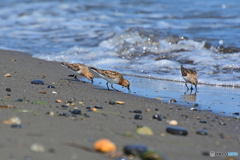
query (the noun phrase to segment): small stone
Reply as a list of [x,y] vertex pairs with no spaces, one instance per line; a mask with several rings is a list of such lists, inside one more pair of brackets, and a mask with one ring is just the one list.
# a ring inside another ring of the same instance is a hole
[[164,100],[161,98],[156,98],[156,99],[160,100]]
[[145,109],[145,112],[150,112],[150,109]]
[[77,114],[81,115],[81,110],[79,109],[75,109],[71,111],[69,111],[73,114]]
[[176,99],[172,99],[168,102],[177,102]]
[[55,87],[51,85],[48,85],[48,88],[55,89]]
[[52,91],[53,94],[57,94],[57,92],[56,91]]
[[162,121],[162,119],[161,115],[155,114],[154,116],[153,114],[153,119],[157,119],[158,121]]
[[157,108],[155,108],[155,111],[159,111],[159,109]]
[[140,110],[135,110],[130,112],[135,113],[137,113],[141,114],[143,112]]
[[34,80],[33,81],[32,79],[31,84],[44,85],[44,81],[42,80],[36,79]]
[[112,100],[111,101],[110,99],[109,104],[114,105],[116,104],[116,102]]
[[46,91],[41,91],[38,93],[42,94],[46,94]]
[[204,156],[210,156],[210,155],[209,151],[203,151],[202,154]]
[[148,127],[144,126],[142,127],[141,127],[137,129],[137,133],[141,135],[153,135],[153,133],[151,129]]
[[24,100],[20,99],[15,100],[18,102],[22,102]]
[[39,152],[44,152],[45,150],[44,146],[40,144],[39,144],[36,143],[32,144],[30,148],[31,148],[32,151]]
[[232,114],[234,115],[239,115],[239,112],[235,112],[235,113]]
[[198,111],[198,109],[192,107],[190,110],[194,111]]
[[126,157],[119,157],[114,160],[130,160]]
[[95,107],[94,105],[94,108],[99,109],[103,109],[103,107],[101,106],[96,105]]
[[135,115],[134,118],[136,120],[142,120],[143,119],[142,115]]
[[201,135],[208,135],[208,134],[207,130],[203,129],[200,129],[196,131],[196,134]]
[[59,113],[59,116],[62,116],[69,117],[69,114],[67,113],[61,112],[63,113]]
[[195,102],[193,106],[195,107],[198,107],[198,104],[196,103]]
[[11,124],[11,128],[22,128],[22,125],[20,124]]
[[7,93],[8,92],[11,92],[11,89],[10,88],[6,88]]
[[175,120],[170,120],[169,123],[171,125],[177,125],[179,123]]
[[3,76],[5,77],[11,77],[11,75],[12,74],[8,73]]
[[226,125],[224,122],[220,121],[219,120],[219,124],[222,125]]
[[61,105],[62,109],[67,109],[69,107],[66,105]]
[[141,154],[141,160],[166,160],[166,157],[160,153],[158,153],[154,151],[149,151],[145,152],[142,156]]
[[121,101],[116,101],[117,104],[125,104],[125,102]]
[[52,116],[54,116],[54,112],[48,112],[45,114]]
[[125,155],[128,155],[139,156],[146,152],[147,150],[148,152],[148,147],[144,145],[140,145],[139,143],[139,145],[135,144],[131,145],[127,145],[123,147],[123,151]]
[[59,99],[58,99],[54,102],[58,103],[62,103],[63,102]]
[[186,136],[188,133],[187,129],[184,128],[179,126],[168,126],[166,129],[167,132],[174,135],[181,135]]
[[207,121],[205,120],[201,120],[198,122],[203,123],[207,123]]

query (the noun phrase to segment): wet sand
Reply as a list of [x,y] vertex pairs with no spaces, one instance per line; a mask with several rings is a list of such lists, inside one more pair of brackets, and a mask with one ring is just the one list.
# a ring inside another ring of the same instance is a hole
[[[239,152],[240,136],[239,134],[240,120],[233,117],[222,116],[206,111],[192,111],[188,108],[176,103],[167,104],[155,99],[136,96],[131,94],[113,91],[96,85],[92,85],[87,79],[82,79],[87,82],[77,81],[67,76],[72,72],[61,66],[59,62],[50,62],[33,58],[29,55],[20,52],[0,50],[0,82],[1,80],[0,94],[1,100],[0,105],[5,106],[9,105],[16,108],[0,108],[1,133],[0,140],[0,151],[1,159],[30,159],[34,160],[51,159],[65,160],[68,159],[96,159],[100,160],[107,159],[112,159],[103,154],[84,150],[78,147],[79,145],[92,148],[95,141],[102,138],[107,138],[114,142],[117,146],[117,150],[121,152],[123,147],[128,144],[141,144],[146,145],[149,149],[159,151],[169,159],[176,159],[180,160],[193,159],[197,160],[206,159],[224,159],[224,157],[211,157],[204,154],[211,151],[220,152]],[[188,136],[183,136],[173,135],[166,132],[166,128],[169,120],[178,120],[178,126],[185,127],[188,131]],[[22,128],[13,128],[9,125],[2,122],[14,116],[18,116],[21,120]],[[142,125],[150,127],[155,135],[150,136],[136,134],[137,127]],[[31,145],[35,143],[42,144],[46,150],[43,152],[35,152],[30,149]],[[134,120],[135,113],[130,113],[129,110],[142,110],[143,120]],[[71,116],[70,111],[75,107],[81,108],[82,114],[75,117]],[[75,106],[68,106],[67,110],[60,106],[67,101],[71,101],[74,97]],[[87,111],[86,107],[93,107],[102,105],[103,109],[98,109],[97,112],[91,111]],[[45,85],[35,85],[30,82],[35,79],[40,79],[44,81]],[[199,129],[206,129],[209,135],[197,135],[195,131]],[[124,105],[117,104],[113,105],[108,104],[110,100],[118,101],[125,101]],[[162,121],[152,120],[153,114],[160,114],[162,117]],[[60,113],[68,113],[70,116],[59,116]],[[5,73],[10,73],[12,77],[4,77]],[[46,114],[48,112],[54,112],[54,117]],[[199,119],[206,120],[208,123],[200,123]],[[48,85],[54,85],[55,89],[48,88]],[[60,99],[63,103],[56,103],[56,99]],[[10,88],[12,92],[7,92],[5,88]],[[24,102],[17,102],[16,99],[22,99]],[[83,113],[89,114],[89,118],[85,117]],[[41,91],[46,91],[46,94],[40,94]],[[145,109],[151,109],[147,113]],[[65,144],[73,144],[72,147]],[[56,90],[57,94],[51,93]],[[83,102],[85,106],[78,103]],[[120,90],[128,90],[124,88]]]

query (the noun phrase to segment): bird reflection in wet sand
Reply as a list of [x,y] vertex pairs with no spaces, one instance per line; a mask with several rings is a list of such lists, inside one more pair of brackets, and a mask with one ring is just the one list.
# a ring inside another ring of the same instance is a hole
[[191,94],[187,94],[187,92],[184,92],[184,96],[183,94],[182,97],[185,101],[192,102],[196,102],[196,92],[193,94],[189,93]]
[[187,92],[189,89],[187,85],[187,83],[191,83],[191,91],[193,90],[192,85],[192,83],[195,87],[195,94],[197,91],[198,75],[197,72],[191,69],[184,68],[182,64],[181,66],[181,70],[182,76],[185,81],[185,84],[187,88]]

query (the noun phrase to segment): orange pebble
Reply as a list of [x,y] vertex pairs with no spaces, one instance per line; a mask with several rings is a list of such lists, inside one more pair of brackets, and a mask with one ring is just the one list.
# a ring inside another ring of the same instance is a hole
[[108,152],[112,152],[116,151],[116,145],[114,143],[107,139],[101,139],[97,141],[96,141],[94,145],[94,149],[97,151],[106,153]]
[[57,99],[56,101],[57,103],[61,103],[63,102],[59,99]]

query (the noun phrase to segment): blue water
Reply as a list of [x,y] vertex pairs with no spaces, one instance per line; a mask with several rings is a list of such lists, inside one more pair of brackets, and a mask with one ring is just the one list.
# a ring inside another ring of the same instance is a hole
[[240,87],[240,18],[239,10],[240,6],[239,0],[231,0],[227,1],[221,0],[202,1],[182,0],[167,1],[165,0],[141,0],[137,1],[125,0],[116,0],[112,1],[100,0],[89,0],[85,1],[81,0],[54,0],[50,1],[36,0],[1,0],[0,5],[0,48],[5,49],[18,50],[27,52],[38,58],[54,61],[63,61],[81,63],[103,69],[115,70],[127,75],[172,81],[177,84],[183,82],[180,71],[180,65],[182,64],[186,67],[194,69],[198,72],[200,85],[223,86],[227,86],[233,89]]

